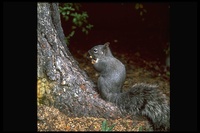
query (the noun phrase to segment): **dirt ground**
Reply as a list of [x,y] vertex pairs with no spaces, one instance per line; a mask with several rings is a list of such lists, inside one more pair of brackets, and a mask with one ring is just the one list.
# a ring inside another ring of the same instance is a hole
[[[114,125],[112,131],[152,131],[152,128],[149,123],[147,119],[143,117],[140,118],[142,119],[121,118],[114,120],[107,120],[102,118],[86,117],[76,118],[72,118],[68,117],[60,112],[59,110],[52,107],[48,107],[44,105],[38,105],[38,131],[104,131],[110,127]],[[148,61],[141,59],[139,54],[130,55],[126,54],[119,54],[113,53],[114,56],[124,63],[126,67],[127,75],[125,83],[122,89],[126,90],[136,83],[146,83],[158,85],[161,90],[170,98],[170,73],[168,69],[163,65],[162,65],[157,61]],[[81,68],[86,71],[89,77],[96,83],[98,77],[98,73],[94,69],[88,58],[87,52],[78,51],[77,55],[74,55],[76,60],[78,61]],[[102,128],[102,124],[104,120],[106,120],[107,124],[107,128]],[[49,127],[47,126],[47,122],[53,126]]]

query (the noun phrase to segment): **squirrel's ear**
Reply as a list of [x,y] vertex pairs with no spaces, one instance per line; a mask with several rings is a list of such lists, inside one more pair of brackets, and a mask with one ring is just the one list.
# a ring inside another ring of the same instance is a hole
[[109,47],[110,42],[106,42],[104,45],[104,52],[106,56],[112,56],[112,54]]
[[104,46],[109,47],[110,42],[106,42],[104,45]]

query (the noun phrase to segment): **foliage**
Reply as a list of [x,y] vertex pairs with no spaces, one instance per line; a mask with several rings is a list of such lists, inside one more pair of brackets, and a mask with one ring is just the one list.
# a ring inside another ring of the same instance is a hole
[[144,14],[148,13],[147,12],[147,11],[144,7],[144,5],[140,3],[136,3],[135,6],[135,8],[139,13],[142,18],[142,21],[144,21]]
[[138,130],[139,131],[143,131],[143,127],[141,125]]
[[104,131],[112,131],[112,130],[116,124],[114,124],[109,127],[108,128],[107,121],[105,119],[102,123],[102,127],[101,130]]
[[152,128],[148,127],[148,128],[144,126],[140,126],[138,129],[139,132],[143,131],[147,131],[152,132],[154,130]]
[[59,6],[59,10],[61,14],[66,21],[70,21],[72,24],[70,33],[66,36],[65,41],[66,41],[68,45],[69,44],[70,38],[73,37],[76,31],[76,30],[80,30],[81,28],[81,31],[87,35],[93,26],[93,25],[88,22],[88,17],[89,17],[87,13],[88,12],[82,11],[80,10],[81,6],[81,4],[75,3],[64,3]]

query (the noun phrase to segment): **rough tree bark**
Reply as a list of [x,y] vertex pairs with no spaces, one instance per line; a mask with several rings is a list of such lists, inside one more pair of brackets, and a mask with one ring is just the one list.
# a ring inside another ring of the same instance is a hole
[[37,25],[37,74],[38,82],[37,86],[38,108],[38,112],[40,112],[40,103],[44,104],[48,106],[52,106],[58,109],[63,113],[69,116],[89,116],[109,118],[115,118],[123,116],[118,108],[113,104],[108,102],[108,103],[101,99],[99,95],[95,89],[95,85],[90,79],[84,71],[79,68],[78,63],[74,59],[69,50],[64,40],[64,34],[61,25],[60,16],[57,3],[38,3],[37,12],[37,16],[38,20]]

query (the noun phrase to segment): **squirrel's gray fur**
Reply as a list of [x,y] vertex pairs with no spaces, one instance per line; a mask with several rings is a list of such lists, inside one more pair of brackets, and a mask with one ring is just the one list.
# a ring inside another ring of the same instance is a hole
[[119,106],[120,109],[124,110],[133,114],[140,114],[146,116],[150,119],[153,124],[153,127],[155,130],[160,129],[169,130],[170,128],[170,109],[169,104],[167,100],[167,97],[157,88],[158,86],[146,84],[142,83],[133,85],[127,92],[122,92],[122,87],[124,83],[126,76],[126,70],[124,65],[117,59],[113,56],[111,52],[109,47],[109,43],[105,43],[104,45],[99,45],[95,46],[87,52],[89,53],[89,54],[95,69],[100,73],[100,75],[98,79],[98,89],[102,98],[106,100],[114,103]]

